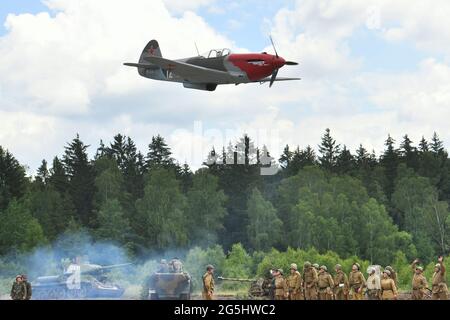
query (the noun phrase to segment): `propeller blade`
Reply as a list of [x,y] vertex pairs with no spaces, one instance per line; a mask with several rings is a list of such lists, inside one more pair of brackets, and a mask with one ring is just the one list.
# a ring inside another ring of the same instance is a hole
[[285,65],[298,65],[299,63],[291,61],[286,61]]
[[277,74],[279,69],[275,69],[272,74],[270,82],[269,88],[272,87],[273,84],[276,79]]
[[270,34],[270,39],[275,52],[276,54],[277,59],[279,57],[275,46],[271,35]]

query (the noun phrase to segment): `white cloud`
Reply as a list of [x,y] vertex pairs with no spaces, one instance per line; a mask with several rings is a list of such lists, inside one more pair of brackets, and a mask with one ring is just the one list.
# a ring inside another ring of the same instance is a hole
[[[260,85],[220,86],[215,93],[188,90],[177,84],[158,82],[139,77],[136,71],[122,66],[125,61],[136,62],[143,47],[152,37],[159,40],[164,57],[178,58],[195,54],[194,40],[202,50],[213,47],[231,47],[241,52],[232,41],[210,26],[206,21],[191,10],[210,5],[212,1],[168,1],[47,0],[52,13],[10,15],[7,20],[8,33],[0,39],[0,144],[7,147],[24,163],[36,168],[43,156],[49,160],[55,155],[62,153],[64,144],[79,132],[85,142],[92,145],[90,152],[94,152],[99,140],[110,141],[113,135],[120,132],[131,136],[143,152],[153,135],[159,133],[167,138],[177,159],[199,166],[213,144],[218,148],[247,131],[260,145],[267,144],[273,155],[281,151],[285,143],[316,146],[325,128],[329,127],[338,142],[355,149],[360,143],[379,152],[388,133],[398,138],[407,132],[417,142],[423,133],[429,137],[435,129],[445,141],[450,142],[449,119],[450,66],[438,56],[450,53],[449,23],[435,7],[426,11],[421,2],[409,1],[309,0],[298,1],[293,9],[281,9],[264,30],[273,35],[279,53],[287,59],[301,62],[300,67],[284,67],[279,76],[301,76],[303,81],[276,83],[272,89]],[[354,58],[347,41],[358,28],[366,28],[390,41],[410,42],[431,55],[412,71],[404,74],[361,72],[361,60]],[[204,130],[200,133],[193,130],[194,121],[201,121]],[[443,14],[448,12],[448,4],[439,0]]]
[[170,11],[176,14],[180,14],[184,12],[189,10],[194,11],[202,7],[207,6],[205,7],[216,8],[213,4],[217,1],[213,0],[188,0],[190,1],[182,0],[163,0],[167,7]]
[[152,38],[159,39],[162,51],[174,57],[194,55],[194,40],[201,47],[208,47],[212,45],[233,47],[232,43],[209,27],[202,18],[193,13],[187,12],[179,18],[172,17],[161,1],[134,0],[132,5],[127,1],[48,0],[46,3],[56,12],[54,18],[47,13],[32,15],[8,15],[7,22],[9,33],[0,41],[0,87],[17,100],[22,101],[35,111],[43,111],[55,114],[86,114],[91,106],[92,99],[97,96],[114,91],[126,93],[137,88],[142,81],[136,77],[130,78],[131,70],[121,65],[127,60],[136,61],[145,44]]

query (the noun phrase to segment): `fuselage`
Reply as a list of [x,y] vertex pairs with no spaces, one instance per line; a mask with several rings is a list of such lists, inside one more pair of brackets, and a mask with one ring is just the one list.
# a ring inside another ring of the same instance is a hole
[[247,53],[245,54],[229,54],[224,56],[212,57],[207,58],[200,56],[179,60],[186,63],[210,69],[232,73],[240,78],[242,83],[255,81],[266,78],[272,74],[275,69],[281,68],[285,64],[285,60],[283,58],[265,53]]

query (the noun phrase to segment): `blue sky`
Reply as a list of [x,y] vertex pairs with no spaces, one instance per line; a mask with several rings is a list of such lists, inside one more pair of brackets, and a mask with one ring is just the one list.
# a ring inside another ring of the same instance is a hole
[[0,6],[0,19],[1,23],[0,32],[0,36],[5,34],[6,30],[4,24],[8,15],[11,14],[31,13],[33,14],[44,11],[47,11],[48,9],[41,1],[37,0],[2,0]]
[[[250,0],[244,1],[222,0],[219,13],[206,6],[198,8],[197,13],[206,20],[208,24],[235,42],[237,46],[246,48],[251,51],[259,52],[270,43],[267,35],[269,29],[267,21],[271,20],[281,8],[292,9],[295,5],[293,0],[282,0],[278,1],[264,0]],[[363,28],[359,28],[352,36],[348,43],[352,55],[355,59],[363,58],[363,66],[365,71],[372,71],[372,70],[393,72],[398,71],[410,71],[414,69],[419,61],[425,58],[426,54],[417,50],[412,43],[391,43],[384,40],[374,31]],[[8,14],[16,14],[29,13],[34,14],[44,11],[51,13],[47,6],[41,0],[3,0],[0,9],[0,22],[1,20],[0,35],[4,35],[7,31],[4,25]],[[198,48],[202,53],[210,48]]]
[[[450,1],[438,0],[439,5],[427,7],[422,0],[370,0],[358,2],[347,0],[251,0],[245,1],[223,0],[193,0],[189,2],[178,0],[80,0],[48,0],[59,5],[64,12],[63,18],[32,16],[48,9],[40,0],[0,0],[0,127],[0,145],[9,149],[33,171],[44,157],[48,160],[62,153],[64,144],[78,133],[86,143],[96,146],[101,138],[106,143],[118,132],[130,135],[143,150],[153,135],[162,134],[172,146],[176,157],[196,167],[213,143],[218,148],[227,143],[211,141],[206,134],[193,132],[196,121],[200,121],[204,129],[215,130],[225,136],[232,129],[235,135],[270,128],[269,136],[261,139],[258,144],[267,144],[270,137],[279,135],[283,144],[268,147],[276,155],[287,142],[294,146],[317,145],[326,127],[330,128],[336,139],[353,150],[361,143],[379,153],[388,134],[399,140],[407,132],[414,142],[437,131],[445,142],[450,141],[450,129],[446,119],[450,118],[450,57]],[[176,58],[196,53],[193,41],[202,42],[199,48],[201,52],[208,50],[205,43],[233,43],[237,46],[257,53],[271,45],[267,34],[272,33],[280,55],[288,59],[301,62],[298,67],[286,67],[280,70],[279,76],[301,76],[302,82],[276,83],[270,90],[266,85],[221,86],[213,93],[188,90],[174,84],[162,83],[140,78],[135,71],[122,67],[123,61],[133,61],[153,34],[157,32],[164,56]],[[366,16],[374,7],[381,19],[374,28],[369,27]],[[11,19],[11,37],[4,37],[10,32],[3,27],[8,13],[29,15]],[[188,7],[195,12],[186,16],[181,8]],[[189,154],[200,143],[203,151]],[[198,17],[203,18],[209,28],[205,29]],[[44,141],[39,141],[43,134],[48,138]]]

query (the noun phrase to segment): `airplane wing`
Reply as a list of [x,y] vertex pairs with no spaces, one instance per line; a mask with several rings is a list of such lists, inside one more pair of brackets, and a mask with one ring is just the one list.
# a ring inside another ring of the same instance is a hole
[[[301,80],[301,78],[292,78],[282,77],[278,77],[274,80],[277,81],[288,81],[297,80]],[[258,82],[263,83],[272,81],[271,80],[271,78],[269,77],[258,80],[252,81],[253,82]]]
[[234,76],[226,72],[215,70],[178,61],[171,60],[160,57],[154,56],[151,56],[143,58],[152,64],[156,65],[161,68],[172,72],[182,78],[186,81],[193,83],[228,83],[226,82],[234,83],[237,77]]

